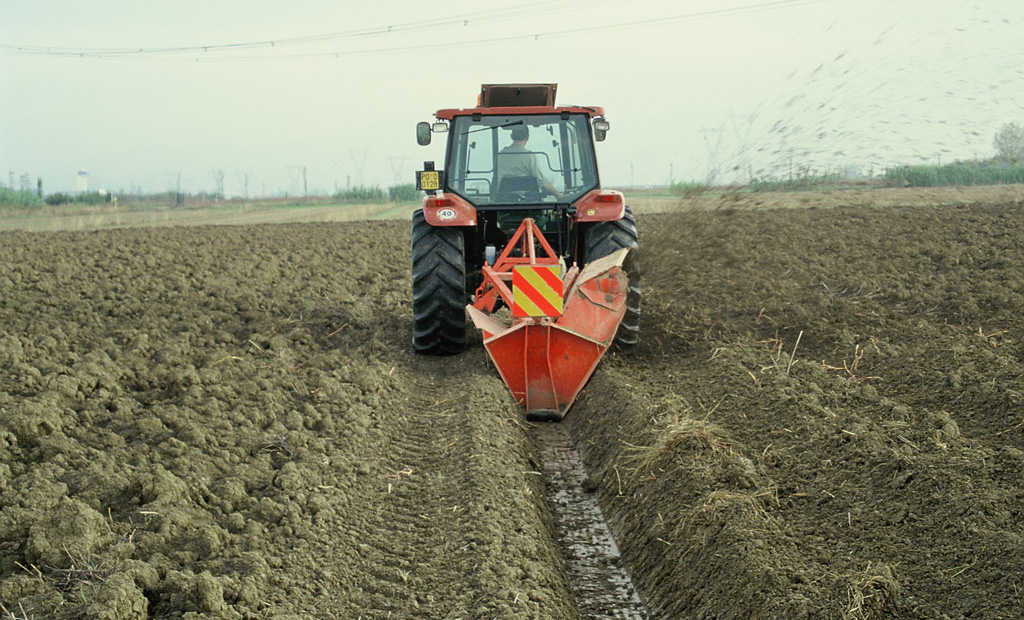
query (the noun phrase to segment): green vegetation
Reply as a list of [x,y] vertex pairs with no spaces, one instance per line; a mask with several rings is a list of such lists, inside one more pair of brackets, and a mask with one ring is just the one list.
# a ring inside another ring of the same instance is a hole
[[897,187],[911,186],[918,187],[983,185],[1015,184],[1024,183],[1024,164],[1015,164],[1011,165],[991,160],[975,161],[957,162],[940,166],[897,166],[886,170],[885,177],[886,184]]
[[343,204],[380,204],[390,202],[417,202],[421,195],[413,184],[400,184],[391,186],[386,190],[378,186],[357,186],[337,191],[332,197]]
[[415,184],[410,183],[408,184],[400,184],[389,187],[388,192],[391,202],[400,203],[419,202],[424,194],[417,190]]
[[25,190],[16,190],[9,188],[0,186],[0,207],[14,207],[18,208],[39,207],[43,205],[43,200],[31,191]]
[[382,188],[375,186],[372,187],[357,186],[340,190],[333,195],[334,199],[342,203],[351,204],[377,204],[386,202],[386,194]]
[[840,174],[832,172],[824,173],[807,173],[786,179],[776,179],[772,178],[754,179],[750,182],[750,189],[755,192],[776,192],[795,191],[816,190],[836,187],[849,181]]
[[45,201],[47,205],[63,205],[67,204],[88,205],[96,205],[108,203],[112,200],[110,193],[91,192],[72,195],[61,193],[55,193],[47,195]]
[[708,189],[707,184],[696,182],[672,181],[670,183],[669,190],[671,194],[677,195],[681,195],[686,197],[696,195],[702,193]]

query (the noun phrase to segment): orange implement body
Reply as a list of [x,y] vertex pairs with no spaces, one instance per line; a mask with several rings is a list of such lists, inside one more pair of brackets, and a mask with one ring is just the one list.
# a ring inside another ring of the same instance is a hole
[[[485,347],[515,399],[532,419],[561,419],[586,383],[613,339],[625,313],[628,281],[621,265],[628,251],[624,249],[589,263],[581,272],[575,265],[561,277],[561,315],[556,314],[556,308],[543,303],[533,304],[527,298],[517,301],[516,296],[538,295],[536,291],[527,288],[511,290],[508,283],[517,278],[517,271],[561,264],[559,260],[532,219],[526,217],[493,266],[483,266],[484,281],[477,292],[476,301],[467,308],[474,323],[483,333]],[[500,301],[513,310],[509,323],[498,321],[492,314]],[[551,285],[550,280],[544,280],[537,288]]]

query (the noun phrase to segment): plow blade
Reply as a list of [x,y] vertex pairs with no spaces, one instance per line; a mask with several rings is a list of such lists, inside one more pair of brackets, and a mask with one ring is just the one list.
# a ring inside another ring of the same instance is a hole
[[562,315],[556,318],[514,320],[510,326],[469,305],[468,310],[475,326],[483,332],[484,345],[513,396],[531,419],[561,419],[586,383],[613,339],[624,314],[629,282],[621,266],[628,250],[622,250],[591,263],[570,282],[565,282],[569,292],[564,296]]

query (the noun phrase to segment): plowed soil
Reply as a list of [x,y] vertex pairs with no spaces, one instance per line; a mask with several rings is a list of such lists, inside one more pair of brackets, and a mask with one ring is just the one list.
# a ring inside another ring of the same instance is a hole
[[[9,618],[578,618],[530,432],[478,342],[452,359],[412,355],[408,222],[378,223],[335,223],[0,234],[0,600]],[[607,356],[565,421],[592,475],[586,488],[596,492],[652,618],[1014,618],[1024,617],[1024,208],[1019,201],[955,206],[770,210],[687,208],[638,218],[646,276],[642,344]]]

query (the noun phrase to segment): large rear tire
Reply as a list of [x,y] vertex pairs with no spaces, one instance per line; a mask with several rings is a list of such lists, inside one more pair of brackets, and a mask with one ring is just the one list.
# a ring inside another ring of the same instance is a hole
[[462,232],[455,228],[435,227],[426,222],[422,210],[418,210],[413,214],[412,233],[412,268],[414,347],[417,352],[425,354],[448,355],[459,353],[466,347],[466,325],[465,321],[466,287],[464,240]]
[[620,347],[631,347],[637,344],[639,338],[642,290],[640,282],[641,274],[638,257],[638,236],[634,216],[627,205],[623,218],[615,221],[600,222],[587,229],[585,238],[587,262],[593,261],[624,248],[631,249],[622,265],[629,280],[629,291],[626,302],[626,312],[613,341]]

